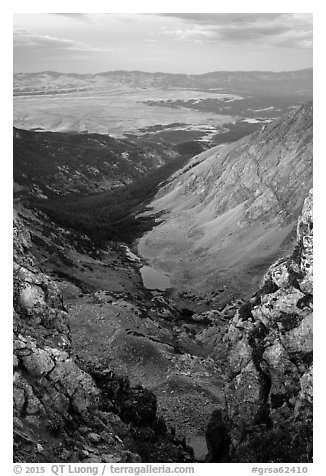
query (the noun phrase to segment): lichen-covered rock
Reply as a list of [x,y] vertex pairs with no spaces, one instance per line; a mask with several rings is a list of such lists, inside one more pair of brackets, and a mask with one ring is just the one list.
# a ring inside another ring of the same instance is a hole
[[313,322],[312,318],[313,270],[313,246],[312,190],[309,192],[297,225],[297,243],[291,255],[278,261],[270,267],[264,278],[261,289],[249,303],[247,313],[240,308],[231,321],[224,341],[229,346],[229,379],[225,389],[228,428],[231,442],[230,449],[231,460],[237,462],[307,462],[312,460],[312,342]]
[[247,339],[242,339],[238,341],[231,349],[229,354],[230,368],[232,368],[232,372],[236,374],[240,372],[251,360],[252,356],[252,350],[249,344]]
[[23,365],[30,374],[37,377],[41,377],[42,375],[47,374],[54,368],[55,364],[48,353],[42,349],[37,349],[29,354],[23,357],[22,358]]
[[34,307],[38,305],[42,306],[45,304],[44,297],[44,291],[38,286],[27,284],[26,285],[22,290],[21,288],[21,290],[18,297],[18,301],[21,306],[27,310]]
[[300,417],[300,412],[303,413],[304,407],[308,408],[308,412],[310,416],[310,411],[313,400],[313,365],[311,365],[309,369],[301,376],[300,381],[300,390],[299,397],[296,402],[295,413],[296,417]]
[[72,405],[74,405],[79,412],[82,412],[86,410],[91,406],[96,404],[96,400],[99,394],[99,390],[96,387],[91,377],[80,369],[70,358],[58,364],[57,364],[49,375],[49,380],[61,386],[62,392],[70,397]]

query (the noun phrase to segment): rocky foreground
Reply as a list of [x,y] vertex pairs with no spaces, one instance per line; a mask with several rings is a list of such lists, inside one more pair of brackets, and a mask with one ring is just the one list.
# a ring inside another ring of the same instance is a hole
[[[298,221],[297,240],[293,253],[272,265],[265,276],[260,290],[246,302],[236,301],[219,310],[215,309],[198,314],[184,315],[159,296],[153,298],[147,307],[133,288],[133,298],[103,291],[83,294],[70,303],[68,313],[56,283],[49,275],[39,270],[39,264],[31,251],[35,252],[35,238],[18,214],[14,219],[14,452],[16,461],[39,462],[63,461],[76,462],[190,462],[195,460],[192,449],[186,445],[181,433],[193,435],[192,443],[198,454],[206,428],[200,428],[202,437],[196,436],[193,425],[207,423],[206,436],[209,462],[306,462],[312,459],[312,239],[313,231],[311,191]],[[134,377],[132,382],[125,376],[130,366]],[[148,376],[156,375],[159,370],[161,384]],[[152,390],[136,385],[137,381],[150,386]],[[70,284],[70,292],[80,288]],[[187,414],[188,408],[192,416],[190,423]]]
[[72,357],[71,336],[67,320],[67,312],[56,284],[49,276],[39,271],[37,262],[30,251],[32,246],[30,233],[17,215],[14,221],[14,427],[14,448],[15,462],[51,462],[58,461],[81,462],[128,462],[151,461],[182,462],[194,460],[191,449],[169,432],[163,420],[157,416],[157,401],[154,394],[141,386],[132,387],[127,378],[119,377],[113,372],[94,363],[91,369],[83,370]]
[[[226,407],[224,416],[226,425],[221,427],[219,416],[215,414],[210,422],[208,434],[210,452],[213,461],[219,461],[228,456],[232,462],[312,462],[312,390],[313,364],[312,360],[313,344],[312,332],[313,324],[312,302],[313,296],[313,234],[312,189],[305,203],[297,227],[297,241],[294,251],[287,257],[279,260],[270,267],[264,278],[261,288],[248,302],[241,306],[229,323],[226,334],[220,339],[220,346],[226,345],[228,357],[227,367],[228,375],[225,390]],[[203,333],[202,339],[211,339],[215,332],[210,329]],[[221,440],[221,429],[227,432],[227,437]],[[225,450],[226,438],[229,446]]]

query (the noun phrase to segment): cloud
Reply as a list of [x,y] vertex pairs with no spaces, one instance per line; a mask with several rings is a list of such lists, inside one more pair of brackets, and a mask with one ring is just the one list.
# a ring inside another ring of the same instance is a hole
[[267,45],[277,45],[283,47],[310,48],[312,45],[312,14],[262,13],[211,14],[203,13],[169,13],[160,15],[176,20],[176,26],[163,27],[161,33],[175,37],[180,40],[187,41],[193,41],[197,43],[242,43],[263,42]]
[[151,45],[156,44],[157,42],[157,40],[153,38],[145,38],[144,40],[143,38],[143,43],[145,43]]
[[161,13],[160,16],[172,17],[195,23],[200,24],[206,24],[211,25],[220,24],[239,23],[258,22],[264,20],[270,21],[278,18],[287,14],[277,13]]
[[79,21],[90,21],[90,15],[85,13],[52,13],[52,15],[56,15],[65,17]]
[[42,34],[31,30],[23,29],[14,31],[14,48],[18,49],[42,51],[46,50],[49,53],[57,53],[70,52],[74,53],[97,52],[105,51],[104,50],[79,42],[73,40],[60,38]]
[[104,22],[108,19],[120,22],[129,23],[138,21],[138,17],[144,14],[130,13],[51,13],[51,15],[57,15],[62,17],[66,17],[69,20],[75,20],[79,22],[87,23]]

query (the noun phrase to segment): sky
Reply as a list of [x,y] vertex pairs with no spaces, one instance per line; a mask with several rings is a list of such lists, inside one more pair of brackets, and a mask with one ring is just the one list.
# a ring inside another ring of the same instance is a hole
[[36,72],[48,70],[61,72],[92,73],[114,70],[142,70],[140,71],[197,74],[213,71],[226,70],[256,70],[285,71],[312,67],[312,14],[306,13],[142,13],[93,13],[30,13],[22,14],[14,14],[14,72]]

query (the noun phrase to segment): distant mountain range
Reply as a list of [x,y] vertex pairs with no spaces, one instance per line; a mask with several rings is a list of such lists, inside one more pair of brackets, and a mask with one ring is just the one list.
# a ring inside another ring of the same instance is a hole
[[222,92],[230,92],[246,94],[253,94],[285,96],[289,94],[312,97],[313,79],[313,72],[312,68],[302,70],[279,72],[257,71],[219,71],[196,75],[192,74],[152,73],[139,71],[111,71],[93,74],[62,73],[49,71],[34,73],[14,73],[14,95],[49,94],[55,94],[86,90],[102,89],[121,86],[143,88],[190,88],[202,90],[209,90],[216,89]]

